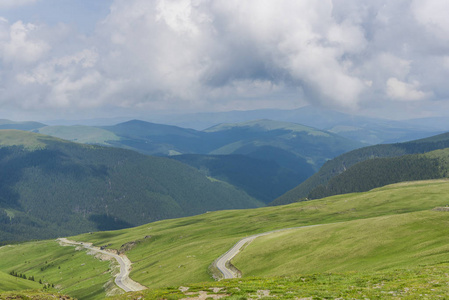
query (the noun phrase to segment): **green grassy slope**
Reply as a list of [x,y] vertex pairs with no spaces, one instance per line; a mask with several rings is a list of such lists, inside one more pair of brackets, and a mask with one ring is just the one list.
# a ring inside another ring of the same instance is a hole
[[382,158],[397,157],[409,154],[415,154],[429,152],[434,150],[448,148],[449,146],[449,133],[418,140],[402,143],[379,145],[366,147],[348,152],[334,158],[323,165],[320,170],[298,186],[273,201],[272,205],[278,205],[290,203],[298,201],[307,197],[312,190],[321,185],[326,185],[330,179],[342,173],[354,165],[360,162],[375,158]]
[[55,292],[50,291],[30,290],[32,291],[28,291],[10,292],[0,293],[0,299],[16,299],[39,300],[49,300],[60,299],[69,300],[73,299],[73,298],[67,295],[62,294]]
[[[315,293],[318,285],[334,293],[346,283],[355,282],[357,289],[374,293],[372,282],[378,283],[381,278],[398,277],[413,282],[413,274],[430,273],[429,269],[419,269],[423,263],[430,266],[449,260],[446,243],[448,212],[432,212],[431,208],[448,205],[449,180],[433,180],[402,183],[379,188],[368,192],[342,195],[288,205],[245,210],[219,211],[191,217],[160,221],[129,229],[79,235],[71,239],[88,242],[125,252],[133,263],[131,277],[142,284],[154,288],[172,286],[176,287],[166,290],[144,292],[135,294],[176,293],[180,285],[192,285],[199,282],[212,281],[210,265],[217,258],[224,253],[238,240],[249,235],[276,229],[315,224],[328,224],[323,226],[279,233],[257,239],[239,255],[249,256],[242,266],[237,256],[237,264],[242,268],[245,275],[250,273],[256,276],[282,274],[292,275],[292,279],[281,279],[289,287],[289,281],[298,283],[294,276],[306,273],[345,271],[360,271],[360,274],[335,275],[335,284],[323,285],[322,281],[325,275],[304,275],[312,284],[306,288],[310,293]],[[58,250],[51,247],[59,247],[53,242],[43,242],[43,252],[33,254],[32,249],[38,246],[33,243],[0,248],[0,271],[7,273],[12,269],[38,276],[48,257],[48,263],[61,255],[51,254],[57,251],[70,251],[65,248]],[[57,259],[46,271],[57,272],[56,266],[61,264],[61,268],[79,267],[70,280],[90,281],[83,278],[82,268],[94,266],[90,275],[104,273],[93,265],[71,260]],[[268,281],[273,287],[278,279],[265,278],[252,281],[231,281],[230,285],[243,285],[241,291],[257,294],[257,287]],[[58,278],[48,273],[46,277],[59,284]],[[440,270],[429,278],[439,278],[445,270]],[[320,261],[328,262],[328,270],[320,265]],[[62,292],[74,295],[67,286]],[[379,275],[368,273],[376,270],[383,270]],[[258,261],[257,255],[271,258]],[[284,265],[277,270],[271,263]],[[296,268],[289,268],[290,260]],[[307,241],[309,245],[304,245],[301,241]],[[276,255],[276,251],[280,251],[283,255]],[[65,281],[65,274],[59,280]],[[219,286],[228,284],[212,283]],[[5,259],[11,256],[14,260]],[[249,291],[251,284],[254,290]]]
[[0,132],[0,145],[8,145],[0,148],[0,241],[45,238],[91,231],[123,228],[142,224],[161,219],[185,216],[221,209],[257,207],[263,204],[225,182],[212,181],[195,169],[184,164],[165,158],[145,156],[132,151],[107,147],[77,144],[33,133],[7,130]]
[[38,289],[42,288],[42,285],[37,282],[28,280],[28,279],[19,278],[2,272],[0,272],[0,293],[2,292],[20,290],[34,289]]
[[62,247],[57,242],[53,241],[41,241],[1,247],[0,250],[0,271],[8,273],[12,271],[30,276],[34,276],[35,280],[33,288],[43,288],[38,282],[41,281],[45,284],[55,285],[54,290],[71,295],[80,299],[102,299],[107,295],[104,286],[108,284],[113,287],[111,269],[111,263],[108,261],[101,261],[83,251],[76,251],[74,247]]
[[234,265],[242,271],[244,276],[278,276],[314,273],[354,271],[365,272],[396,269],[422,265],[432,265],[449,260],[449,246],[446,239],[449,234],[449,212],[433,211],[423,211],[412,213],[386,216],[315,227],[299,229],[265,236],[257,239],[252,243],[233,261]]
[[76,240],[93,242],[98,245],[111,244],[111,248],[120,249],[122,245],[132,241],[136,242],[135,247],[126,253],[133,262],[132,278],[148,286],[157,287],[211,280],[207,270],[210,264],[242,237],[275,229],[306,225],[339,222],[427,210],[447,204],[446,195],[449,191],[449,181],[441,180],[393,185],[365,193],[342,195],[284,206],[261,208],[253,210],[215,212],[188,218],[162,221],[131,229],[111,232],[103,232],[77,236]]
[[364,273],[353,272],[333,273],[302,274],[293,276],[271,277],[260,278],[256,277],[241,278],[210,283],[197,283],[180,286],[136,292],[109,298],[118,300],[125,299],[186,299],[194,297],[201,299],[208,297],[221,297],[220,299],[305,299],[445,299],[449,293],[449,280],[447,275],[449,270],[449,263],[443,263],[438,265],[395,270]]

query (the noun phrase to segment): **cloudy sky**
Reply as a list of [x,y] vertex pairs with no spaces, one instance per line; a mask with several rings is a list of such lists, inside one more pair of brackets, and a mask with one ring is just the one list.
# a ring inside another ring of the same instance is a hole
[[449,114],[449,1],[441,0],[243,0],[0,0],[0,118],[17,119],[81,118],[108,117],[159,112],[187,112],[243,110],[263,108],[291,109],[310,104],[353,113],[389,118],[409,118]]

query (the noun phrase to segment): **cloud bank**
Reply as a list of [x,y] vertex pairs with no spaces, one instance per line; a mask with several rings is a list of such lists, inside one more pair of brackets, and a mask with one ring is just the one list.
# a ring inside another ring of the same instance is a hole
[[[250,0],[246,1],[164,0],[115,0],[111,6],[109,16],[99,21],[92,34],[85,36],[64,23],[53,26],[10,20],[4,15],[0,20],[0,105],[5,108],[74,112],[105,107],[114,107],[153,111],[161,110],[200,111],[265,108],[291,108],[307,103],[352,111],[392,103],[430,103],[449,99],[449,86],[445,81],[449,74],[449,22],[445,12],[449,11],[448,1],[410,1],[310,0],[292,1]],[[35,2],[22,0],[23,4]]]

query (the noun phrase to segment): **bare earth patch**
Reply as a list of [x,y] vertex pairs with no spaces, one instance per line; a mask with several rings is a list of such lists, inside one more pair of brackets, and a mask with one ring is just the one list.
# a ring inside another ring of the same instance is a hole
[[[251,298],[250,298],[248,298],[252,300],[256,299],[260,299],[268,297],[273,297],[275,296],[270,296],[270,292],[272,291],[268,290],[258,290],[257,293],[257,295],[252,296],[251,294]],[[256,297],[254,298],[252,298],[252,297]]]
[[440,211],[449,212],[449,207],[435,207],[435,208],[431,210],[435,211]]
[[219,299],[230,295],[226,294],[208,294],[208,292],[204,291],[198,291],[200,292],[195,292],[185,293],[186,296],[195,295],[195,297],[190,297],[179,299],[182,300],[198,300],[215,299]]

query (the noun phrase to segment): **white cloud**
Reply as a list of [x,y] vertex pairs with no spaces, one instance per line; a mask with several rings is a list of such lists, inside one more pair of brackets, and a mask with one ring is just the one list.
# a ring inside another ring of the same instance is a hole
[[191,0],[172,1],[170,0],[162,0],[158,2],[156,9],[157,13],[155,18],[157,22],[162,21],[166,23],[170,29],[180,34],[199,34],[200,30],[197,25],[198,17],[204,21],[209,21],[209,19],[206,15],[202,15],[198,14],[194,15],[194,5]]
[[388,79],[386,86],[386,91],[388,96],[394,100],[407,101],[413,101],[422,100],[430,96],[429,94],[419,90],[419,83],[417,82],[408,83],[401,81],[393,77]]
[[[332,18],[332,1],[319,3],[312,1],[191,1],[187,0],[177,1],[160,0],[153,6],[146,1],[121,1],[117,0],[108,19],[104,22],[101,32],[113,32],[111,39],[115,50],[108,56],[114,60],[108,63],[112,72],[119,70],[124,75],[123,69],[116,64],[131,66],[133,74],[139,76],[136,88],[149,95],[147,102],[162,94],[166,98],[179,98],[191,106],[193,100],[202,98],[210,100],[237,97],[242,98],[239,88],[230,94],[236,82],[250,82],[256,86],[261,82],[269,82],[270,86],[280,85],[279,75],[292,82],[287,83],[301,89],[304,83],[311,97],[318,97],[321,102],[332,102],[344,106],[353,106],[366,85],[362,81],[351,74],[351,63],[342,57],[347,54],[356,54],[364,50],[366,46],[362,28],[346,22],[338,23]],[[220,90],[226,92],[220,96]],[[143,99],[134,99],[137,103]]]
[[98,58],[98,54],[94,51],[85,49],[83,51],[70,56],[65,56],[53,59],[47,62],[39,64],[38,66],[31,70],[31,72],[27,71],[23,73],[18,74],[17,78],[20,83],[25,84],[29,84],[36,83],[36,84],[52,86],[56,81],[65,81],[69,77],[77,77],[76,73],[85,69],[94,67]]
[[[33,37],[33,32],[37,29],[36,25],[29,23],[25,24],[19,21],[11,25],[5,32],[5,28],[3,28],[3,34],[0,35],[1,39],[0,50],[0,56],[6,63],[31,63],[38,60],[49,50],[50,46],[43,40]],[[9,25],[3,21],[3,25]]]

